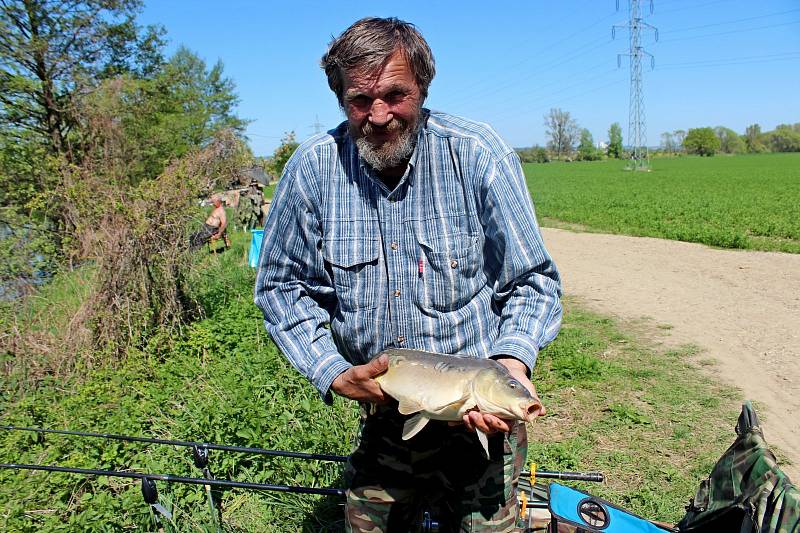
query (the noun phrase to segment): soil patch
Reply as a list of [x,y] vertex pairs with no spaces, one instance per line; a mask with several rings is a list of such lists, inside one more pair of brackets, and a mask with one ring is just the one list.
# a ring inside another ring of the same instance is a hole
[[660,239],[591,233],[579,233],[553,228],[542,228],[545,242],[561,273],[565,292],[597,311],[642,324],[656,341],[669,345],[695,345],[699,347],[698,362],[711,374],[741,389],[744,397],[756,403],[766,437],[791,479],[800,479],[800,255],[780,253],[714,249],[703,245]]

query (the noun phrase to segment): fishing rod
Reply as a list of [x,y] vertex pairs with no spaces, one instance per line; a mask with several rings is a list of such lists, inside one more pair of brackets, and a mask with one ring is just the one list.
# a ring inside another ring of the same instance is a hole
[[[163,439],[116,434],[88,432],[2,425],[1,430],[31,432],[43,434],[54,434],[96,438],[167,445],[181,447],[188,447],[199,450],[215,450],[263,455],[336,462],[346,462],[349,457],[340,455],[296,452],[248,447],[225,445],[210,443]],[[522,472],[520,476],[532,478],[531,485],[535,484],[535,479],[554,479],[570,481],[604,482],[604,475],[599,472],[563,472],[537,469],[536,463],[531,463],[531,472]],[[198,462],[204,462],[196,457],[198,452],[194,452],[196,465],[202,469],[205,465],[201,466]],[[206,465],[208,461],[207,455],[205,461]]]
[[[204,486],[217,533],[222,532],[211,490],[212,487],[234,489],[257,490],[344,497],[345,489],[333,487],[309,487],[235,481],[227,479],[215,479],[209,467],[209,450],[214,450],[322,461],[343,462],[348,460],[347,456],[298,452],[216,444],[212,443],[164,439],[116,434],[2,425],[1,430],[95,438],[192,448],[193,464],[203,472],[204,478],[187,477],[170,474],[144,473],[125,471],[78,468],[55,465],[0,463],[0,469],[9,469],[69,473],[87,476],[104,476],[140,479],[142,495],[145,501],[156,513],[156,520],[161,516],[172,521],[172,514],[158,502],[158,493],[155,481],[200,485]],[[524,488],[520,487],[520,503],[523,515],[535,509],[546,509],[549,504],[532,490],[537,478],[579,481],[604,482],[604,475],[599,472],[561,472],[538,469],[536,463],[530,463],[530,471],[521,473],[521,479],[530,482],[530,500]],[[438,531],[438,523],[427,516],[422,531]]]
[[[334,488],[321,489],[270,484],[250,484],[227,480],[215,480],[209,466],[209,450],[255,454],[265,456],[274,456],[310,460],[344,462],[349,458],[340,455],[307,453],[238,446],[223,445],[211,443],[164,439],[107,433],[88,432],[2,425],[0,429],[8,431],[33,432],[39,434],[51,434],[94,438],[191,448],[194,465],[202,471],[204,478],[178,478],[174,476],[158,475],[122,475],[118,471],[85,469],[70,469],[58,466],[49,466],[39,470],[56,471],[87,475],[103,475],[121,477],[136,477],[142,479],[142,491],[146,502],[158,513],[171,520],[171,513],[158,503],[154,479],[168,480],[164,476],[170,477],[170,481],[204,485],[207,500],[217,532],[221,533],[217,511],[221,512],[215,503],[211,488],[216,487],[238,488],[327,495],[344,495],[344,490]],[[25,465],[18,467],[34,470],[36,465]]]
[[117,477],[198,485],[209,485],[215,487],[273,491],[334,496],[344,496],[345,491],[339,488],[327,487],[322,488],[259,483],[228,480],[186,477],[169,474],[145,473],[110,470],[76,468],[53,465],[44,465],[0,463],[0,468],[5,469],[26,470],[69,473],[91,476],[100,476]]
[[338,462],[346,462],[349,457],[339,455],[296,452],[248,447],[225,445],[210,443],[163,439],[116,434],[74,431],[3,425],[0,429],[11,431],[33,432],[43,434],[53,434],[100,438],[130,442],[136,442],[195,448],[201,449],[243,453],[249,453],[268,456],[275,456],[314,460]]
[[331,487],[307,487],[213,479],[208,468],[204,469],[205,478],[197,478],[181,476],[170,474],[144,473],[109,470],[77,468],[54,465],[44,465],[0,463],[0,469],[28,470],[77,474],[88,476],[102,476],[141,479],[141,490],[144,500],[156,513],[156,521],[159,514],[168,520],[172,521],[172,513],[158,502],[158,492],[155,481],[159,481],[197,485],[203,485],[207,492],[210,509],[216,530],[221,533],[220,521],[216,515],[214,502],[211,496],[211,487],[226,488],[231,489],[236,488],[254,490],[274,491],[290,493],[311,494],[343,498],[346,492],[342,489]]

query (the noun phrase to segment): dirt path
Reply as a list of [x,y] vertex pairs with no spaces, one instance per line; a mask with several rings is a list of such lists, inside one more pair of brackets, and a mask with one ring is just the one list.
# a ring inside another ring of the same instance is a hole
[[710,369],[719,378],[742,389],[744,397],[756,401],[768,443],[779,448],[779,459],[787,459],[793,463],[782,465],[793,480],[800,480],[800,255],[762,252],[719,250],[696,244],[658,239],[574,232],[545,228],[543,232],[546,245],[562,274],[565,293],[576,297],[593,309],[628,320],[652,319],[653,327],[670,325],[663,340],[669,344],[696,344],[719,362]]

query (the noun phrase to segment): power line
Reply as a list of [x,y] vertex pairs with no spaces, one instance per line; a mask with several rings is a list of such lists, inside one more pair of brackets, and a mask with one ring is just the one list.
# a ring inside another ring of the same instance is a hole
[[570,52],[564,58],[563,56],[557,60],[545,64],[530,71],[524,75],[502,85],[490,87],[483,91],[476,93],[469,94],[451,101],[451,105],[460,105],[485,98],[485,97],[496,94],[507,88],[513,87],[530,78],[555,69],[570,62],[585,56],[584,50],[588,49],[595,50],[611,43],[611,41],[604,38],[599,38],[586,43]]
[[701,38],[741,33],[760,30],[786,26],[800,24],[800,20],[796,21],[793,21],[782,23],[746,28],[732,30],[728,31],[689,36],[676,38],[661,41],[662,44],[672,42]]
[[[566,97],[560,97],[556,100],[552,100],[550,103],[538,105],[535,107],[515,107],[514,111],[494,117],[494,120],[503,119],[512,116],[518,117],[523,113],[530,113],[541,110],[557,107],[564,103],[586,95],[595,93],[603,89],[622,83],[622,80],[616,80],[609,83],[591,87],[579,93]],[[564,90],[577,86],[582,86],[588,81],[604,77],[617,71],[613,69],[599,75],[582,81],[567,87]],[[551,91],[562,93],[561,89],[560,91]]]
[[745,18],[696,26],[674,29],[663,32],[663,33],[668,34],[694,30],[724,25],[733,24],[777,16],[791,13],[800,12],[800,9],[789,10],[780,12]]
[[695,10],[705,7],[718,4],[723,3],[729,2],[731,0],[715,0],[701,4],[697,4],[692,0],[690,5],[685,6],[667,10],[660,10],[659,13],[663,15],[664,14],[672,13],[686,10],[690,9]]
[[679,63],[671,63],[660,65],[656,70],[670,70],[700,68],[708,68],[730,66],[769,63],[780,61],[785,61],[800,60],[800,51],[788,54],[778,54],[771,56],[767,56],[748,58],[741,58],[723,59],[703,61]]
[[[554,49],[560,44],[580,35],[600,24],[615,14],[613,13],[600,18],[589,25],[567,36],[550,43],[542,48],[532,52],[523,59],[517,62],[502,68],[506,71],[515,69],[541,56],[543,52]],[[459,90],[465,92],[485,84],[493,84],[497,78],[486,78],[464,86]],[[578,50],[582,49],[588,46],[595,44],[597,39],[586,45],[582,45]],[[538,68],[532,72],[535,74],[542,72],[542,68]],[[493,93],[494,87],[489,87],[489,91]]]

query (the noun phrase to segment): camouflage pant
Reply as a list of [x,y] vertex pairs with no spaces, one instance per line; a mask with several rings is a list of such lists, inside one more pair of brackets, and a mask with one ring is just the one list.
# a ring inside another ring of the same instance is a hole
[[405,442],[401,438],[403,424],[409,417],[400,415],[394,405],[380,408],[377,413],[370,415],[363,409],[357,445],[346,467],[345,478],[347,488],[346,521],[348,532],[388,533],[421,531],[424,511],[440,524],[439,532],[488,532],[513,531],[517,520],[517,481],[527,453],[527,435],[524,423],[517,423],[509,434],[496,434],[489,437],[490,461],[486,456],[474,432],[469,432],[462,426],[451,427],[444,422],[432,421],[416,436]]

